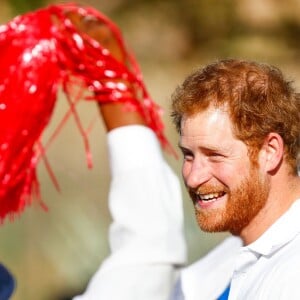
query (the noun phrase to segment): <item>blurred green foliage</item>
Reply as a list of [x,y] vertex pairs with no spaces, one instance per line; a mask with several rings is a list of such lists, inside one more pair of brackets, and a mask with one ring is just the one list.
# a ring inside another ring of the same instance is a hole
[[21,14],[31,10],[34,10],[44,6],[47,2],[46,0],[8,0],[8,2],[10,5],[12,9],[13,14]]

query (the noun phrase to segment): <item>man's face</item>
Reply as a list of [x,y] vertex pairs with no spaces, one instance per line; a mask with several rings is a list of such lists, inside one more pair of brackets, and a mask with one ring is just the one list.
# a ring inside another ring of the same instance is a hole
[[234,234],[238,235],[244,227],[246,227],[266,203],[269,191],[269,185],[266,178],[257,166],[250,161],[246,145],[235,137],[232,131],[230,118],[225,110],[209,108],[208,110],[196,114],[190,117],[183,117],[181,127],[180,147],[184,157],[182,172],[184,180],[194,204],[198,224],[202,230],[211,232],[222,231],[229,231]]

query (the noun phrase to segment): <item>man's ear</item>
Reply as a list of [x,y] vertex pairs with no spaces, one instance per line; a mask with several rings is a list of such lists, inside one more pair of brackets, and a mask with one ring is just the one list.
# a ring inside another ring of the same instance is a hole
[[273,133],[273,132],[268,134],[260,151],[259,159],[262,166],[264,166],[266,172],[271,172],[276,170],[280,165],[283,159],[284,151],[284,143],[282,137],[277,133]]

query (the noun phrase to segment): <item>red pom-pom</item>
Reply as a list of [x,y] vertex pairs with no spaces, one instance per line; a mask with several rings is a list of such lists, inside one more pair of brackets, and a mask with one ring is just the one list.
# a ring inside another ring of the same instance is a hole
[[[163,133],[163,124],[161,120],[161,108],[153,102],[146,89],[137,62],[125,46],[120,32],[116,25],[105,16],[92,8],[86,8],[71,4],[56,5],[17,17],[5,25],[0,26],[0,167],[0,219],[4,219],[8,214],[12,217],[23,210],[26,204],[30,203],[34,194],[39,199],[39,186],[36,174],[36,165],[45,152],[40,142],[41,134],[50,120],[56,100],[58,87],[62,86],[70,103],[70,110],[74,115],[85,142],[87,154],[89,156],[88,142],[85,132],[82,128],[76,113],[75,107],[80,97],[72,93],[72,85],[80,83],[81,88],[90,91],[89,96],[85,100],[94,100],[100,102],[123,102],[140,112],[149,127],[153,129],[163,146],[170,147]],[[93,30],[95,22],[98,26],[97,30],[103,34],[107,31],[114,37],[116,44],[116,53],[111,53],[106,46],[97,40],[97,31]],[[80,27],[85,24],[85,28]]]

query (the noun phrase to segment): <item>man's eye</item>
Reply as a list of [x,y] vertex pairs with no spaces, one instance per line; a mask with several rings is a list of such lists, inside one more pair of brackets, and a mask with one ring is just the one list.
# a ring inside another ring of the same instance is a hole
[[216,152],[211,152],[209,155],[212,157],[217,157],[222,156],[220,153]]
[[182,155],[184,160],[186,161],[190,161],[193,160],[193,154],[189,152],[182,151]]
[[216,152],[213,152],[209,153],[208,157],[213,161],[219,161],[224,159],[224,155],[220,154],[222,153]]

